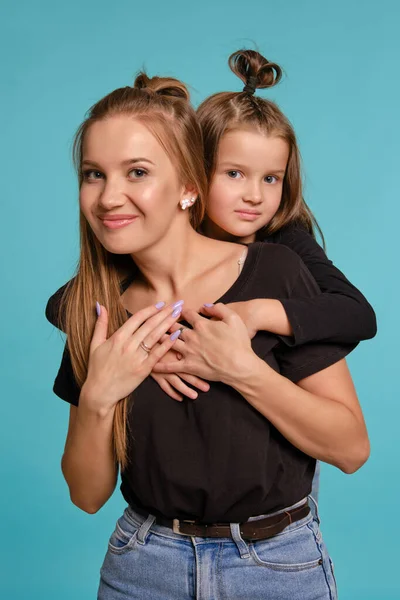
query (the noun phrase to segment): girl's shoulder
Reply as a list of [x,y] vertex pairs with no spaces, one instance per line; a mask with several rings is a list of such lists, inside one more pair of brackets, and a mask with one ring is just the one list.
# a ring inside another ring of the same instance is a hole
[[288,247],[279,243],[260,242],[256,242],[250,246],[249,249],[252,272],[248,282],[249,287],[254,288],[261,297],[267,297],[269,292],[275,294],[270,297],[289,297],[293,291],[298,287],[300,281],[305,282],[306,286],[311,291],[315,292],[316,285],[307,268],[298,254]]
[[286,225],[275,232],[270,234],[266,234],[261,231],[258,234],[258,240],[263,242],[286,245],[297,240],[309,240],[313,243],[317,243],[314,237],[303,223],[298,221],[295,221]]

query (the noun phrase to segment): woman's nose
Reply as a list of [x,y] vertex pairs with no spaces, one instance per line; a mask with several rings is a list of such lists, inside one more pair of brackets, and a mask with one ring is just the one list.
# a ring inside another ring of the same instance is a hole
[[106,210],[111,210],[114,208],[124,205],[126,201],[126,198],[121,186],[115,183],[107,182],[100,196],[99,201],[99,205]]

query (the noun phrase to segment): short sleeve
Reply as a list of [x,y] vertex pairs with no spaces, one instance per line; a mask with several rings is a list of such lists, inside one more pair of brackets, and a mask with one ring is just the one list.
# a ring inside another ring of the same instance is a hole
[[[59,369],[53,385],[53,392],[62,399],[75,406],[79,405],[80,388],[76,381],[73,371],[70,354],[67,343],[66,342],[64,349]],[[54,294],[50,298],[47,303],[45,313],[47,320],[54,326],[60,329],[62,319],[59,318],[60,307],[60,303],[69,282],[63,286]]]
[[76,381],[72,367],[71,359],[67,344],[65,346],[60,366],[53,387],[53,392],[62,399],[75,406],[79,405],[80,388]]
[[[290,347],[282,339],[274,351],[275,357],[279,365],[281,374],[294,382],[299,381],[304,378],[314,374],[334,364],[347,356],[357,345],[356,343],[337,343],[311,342],[298,346]],[[299,258],[299,272],[295,283],[289,296],[299,298],[311,298],[321,293],[317,284],[306,267],[303,262]]]

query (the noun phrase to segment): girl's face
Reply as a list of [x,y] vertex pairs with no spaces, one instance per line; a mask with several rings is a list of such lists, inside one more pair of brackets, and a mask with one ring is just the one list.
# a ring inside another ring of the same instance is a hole
[[218,151],[216,169],[211,182],[207,205],[207,216],[205,226],[205,234],[222,239],[232,239],[246,243],[254,242],[257,231],[269,223],[277,211],[281,201],[283,185],[289,154],[289,147],[286,141],[276,136],[269,136],[250,129],[237,129],[226,133],[221,140]]
[[89,127],[83,142],[82,163],[83,180],[80,191],[80,207],[90,226],[102,245],[110,252],[120,254],[132,254],[151,246],[163,239],[174,221],[183,212],[179,206],[180,201],[187,197],[184,186],[180,183],[178,174],[169,157],[159,142],[141,122],[127,115],[119,115],[95,123]]

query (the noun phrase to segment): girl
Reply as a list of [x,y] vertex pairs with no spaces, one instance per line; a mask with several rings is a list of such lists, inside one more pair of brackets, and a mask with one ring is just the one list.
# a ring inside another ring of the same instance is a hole
[[[210,237],[248,244],[256,240],[284,244],[299,254],[318,284],[322,293],[312,298],[269,299],[235,303],[231,306],[244,320],[252,337],[260,329],[281,335],[286,343],[293,346],[320,340],[349,343],[356,346],[359,341],[373,337],[376,333],[376,321],[374,311],[365,298],[328,259],[314,238],[313,227],[314,218],[303,199],[300,168],[300,156],[293,127],[273,102],[254,96],[256,89],[272,87],[281,80],[281,70],[279,66],[266,60],[260,53],[250,50],[240,50],[229,57],[230,69],[246,83],[242,92],[226,92],[215,94],[204,101],[197,110],[204,138],[205,158],[209,187],[206,218],[202,226],[203,232]],[[153,374],[164,391],[177,400],[184,395],[195,399],[198,394],[175,374]],[[318,499],[319,469],[318,463],[313,485],[313,498]]]
[[[225,304],[262,298],[314,297],[319,289],[300,259],[284,246],[256,243],[249,246],[205,237],[195,231],[204,213],[203,200],[206,191],[201,132],[184,86],[178,81],[138,76],[133,87],[116,90],[95,104],[78,132],[75,147],[80,179],[81,253],[77,276],[66,286],[62,297],[49,300],[48,316],[59,312],[59,326],[67,332],[67,345],[53,390],[72,405],[62,467],[73,503],[91,514],[102,508],[115,489],[119,465],[122,479],[121,489],[128,506],[112,534],[102,570],[98,596],[100,600],[141,598],[154,600],[225,597],[232,600],[336,598],[331,563],[307,501],[317,457],[351,474],[368,459],[369,443],[363,417],[344,359],[350,348],[343,344],[307,344],[293,349],[269,332],[258,332],[251,341],[242,319]],[[163,336],[181,312],[187,324],[179,350],[186,370],[211,382],[209,389],[197,402],[172,402],[148,374],[176,340],[176,332],[163,341]],[[197,310],[203,305],[207,318]],[[238,276],[238,260],[243,266]]]

